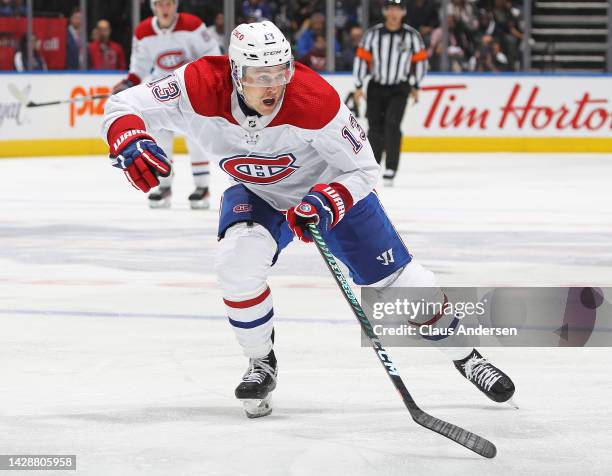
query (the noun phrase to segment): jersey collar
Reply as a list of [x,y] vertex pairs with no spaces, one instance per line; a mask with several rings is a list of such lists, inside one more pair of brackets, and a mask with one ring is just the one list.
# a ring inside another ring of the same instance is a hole
[[153,17],[152,22],[152,27],[156,34],[161,34],[169,32],[173,32],[178,22],[179,17],[179,13],[177,13],[173,22],[168,28],[163,29],[159,26],[158,19],[156,16]]

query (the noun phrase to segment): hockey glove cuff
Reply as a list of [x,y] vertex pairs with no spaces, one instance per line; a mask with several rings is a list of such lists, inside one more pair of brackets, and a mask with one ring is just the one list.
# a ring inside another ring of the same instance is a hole
[[118,83],[113,86],[112,93],[113,95],[119,93],[132,87],[135,85],[133,82],[128,79],[123,79]]

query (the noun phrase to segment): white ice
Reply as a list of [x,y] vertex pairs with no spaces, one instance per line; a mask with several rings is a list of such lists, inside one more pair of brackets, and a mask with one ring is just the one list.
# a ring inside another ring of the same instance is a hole
[[[433,349],[389,349],[411,393],[426,411],[492,439],[498,448],[498,457],[488,461],[413,423],[371,350],[360,347],[359,327],[313,247],[295,242],[282,254],[269,281],[275,303],[279,381],[272,416],[248,421],[232,392],[247,365],[226,319],[213,271],[217,210],[191,212],[185,198],[192,191],[186,158],[178,157],[173,209],[149,211],[144,195],[134,190],[104,157],[0,159],[0,454],[77,454],[79,475],[310,474],[610,474],[612,463],[610,349],[485,349],[486,354],[516,380],[519,411],[490,402],[460,376],[442,354]],[[446,285],[612,285],[612,155],[404,155],[395,188],[380,188],[384,205],[414,255]],[[226,183],[220,172],[213,170],[214,204]]]

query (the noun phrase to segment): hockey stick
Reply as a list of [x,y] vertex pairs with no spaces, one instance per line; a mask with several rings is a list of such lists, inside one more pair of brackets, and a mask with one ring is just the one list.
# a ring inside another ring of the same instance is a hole
[[100,95],[96,95],[92,96],[80,97],[69,99],[46,102],[39,103],[31,101],[26,104],[26,107],[30,108],[64,104],[68,104],[83,101],[100,99],[104,99],[110,97],[110,94],[104,94]]
[[317,247],[333,276],[336,282],[343,292],[345,298],[351,307],[360,324],[363,331],[369,339],[372,347],[403,400],[405,405],[414,421],[424,427],[442,435],[486,458],[493,458],[497,451],[495,445],[486,439],[452,424],[432,416],[420,409],[406,387],[389,355],[374,332],[372,326],[338,265],[320,233],[314,224],[307,225]]

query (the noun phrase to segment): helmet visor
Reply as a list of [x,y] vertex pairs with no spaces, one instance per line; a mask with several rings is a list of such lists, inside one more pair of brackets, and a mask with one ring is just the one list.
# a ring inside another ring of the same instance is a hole
[[288,62],[283,64],[270,66],[244,66],[242,72],[242,83],[244,86],[257,87],[275,87],[288,84],[291,80],[293,73],[293,61]]

